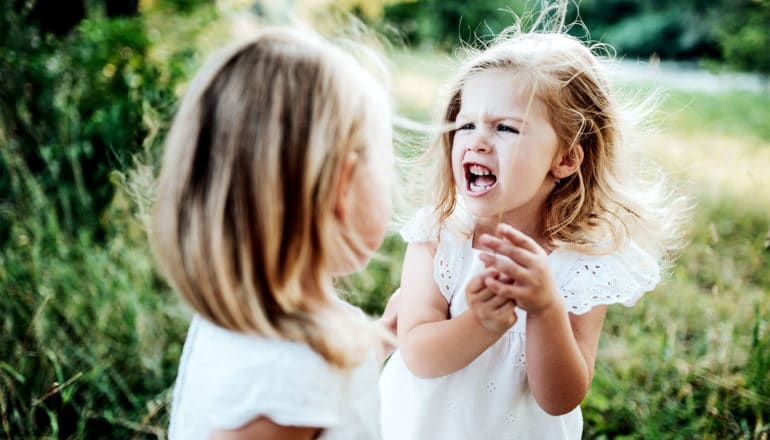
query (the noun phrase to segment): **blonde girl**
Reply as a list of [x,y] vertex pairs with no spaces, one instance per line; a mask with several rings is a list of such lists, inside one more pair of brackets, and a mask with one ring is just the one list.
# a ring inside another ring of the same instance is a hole
[[391,155],[390,103],[381,85],[350,56],[316,36],[294,29],[267,29],[249,41],[221,53],[201,69],[192,82],[175,119],[166,144],[154,213],[153,245],[167,278],[195,312],[183,351],[173,397],[170,435],[172,439],[227,439],[250,438],[298,439],[379,438],[377,382],[378,364],[372,353],[381,331],[360,312],[338,299],[331,277],[362,269],[383,238],[391,209],[389,186]]
[[602,59],[579,40],[559,30],[524,32],[514,27],[483,50],[472,53],[450,86],[441,123],[450,129],[440,132],[427,154],[436,170],[435,177],[425,183],[434,190],[432,201],[401,232],[408,245],[404,262],[398,314],[398,349],[384,369],[381,379],[383,433],[385,440],[454,439],[581,439],[582,419],[579,405],[590,389],[601,329],[609,303],[630,306],[659,282],[659,270],[678,245],[679,213],[662,190],[662,182],[640,183],[621,167],[626,141],[634,134],[625,130],[625,114],[604,73]]

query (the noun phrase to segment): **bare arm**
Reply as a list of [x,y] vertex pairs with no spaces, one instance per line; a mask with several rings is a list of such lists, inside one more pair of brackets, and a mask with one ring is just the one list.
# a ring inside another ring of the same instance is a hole
[[410,243],[407,248],[403,266],[401,285],[401,301],[397,323],[398,331],[398,342],[404,361],[413,374],[423,378],[444,376],[463,368],[491,345],[501,336],[502,332],[488,330],[480,324],[473,314],[467,311],[449,320],[449,306],[432,277],[435,251],[430,243]]
[[537,313],[527,315],[527,335],[526,342],[527,364],[527,375],[534,397],[543,410],[554,415],[567,413],[579,405],[589,391],[592,382],[599,338],[608,306],[596,307],[587,313],[580,315],[567,314],[562,303]]
[[311,440],[317,437],[320,432],[320,428],[310,427],[286,426],[276,424],[268,418],[264,417],[258,417],[245,425],[235,430],[217,431],[213,432],[209,437],[210,440],[244,440],[259,439],[284,440]]

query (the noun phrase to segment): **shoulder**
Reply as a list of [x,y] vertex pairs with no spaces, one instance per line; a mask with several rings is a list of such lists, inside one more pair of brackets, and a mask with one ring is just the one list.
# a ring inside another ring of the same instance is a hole
[[562,296],[570,312],[580,314],[590,311],[594,306],[620,303],[626,306],[632,306],[647,292],[654,289],[660,280],[660,270],[657,261],[634,242],[630,242],[619,250],[609,253],[600,253],[602,249],[597,249],[597,253],[584,253],[567,250],[557,250],[553,256],[555,276]]
[[439,236],[440,226],[438,219],[433,211],[427,207],[419,208],[411,218],[404,223],[400,230],[401,237],[408,243],[437,242]]
[[456,209],[445,221],[440,221],[437,213],[431,207],[422,207],[405,223],[400,230],[402,238],[407,242],[427,242],[452,241],[461,242],[467,239],[471,236],[475,223],[472,217],[460,209]]
[[262,414],[282,425],[327,427],[337,423],[342,402],[344,387],[350,372],[333,367],[307,345],[300,343],[231,332],[199,318],[196,335],[191,335],[189,355],[181,367],[176,387],[180,387],[180,404],[193,409],[187,413],[209,418],[212,427],[219,429],[236,428]]

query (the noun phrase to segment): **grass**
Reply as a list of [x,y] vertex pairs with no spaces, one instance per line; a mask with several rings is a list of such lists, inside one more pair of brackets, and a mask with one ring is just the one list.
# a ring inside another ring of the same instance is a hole
[[[671,438],[728,438],[767,439],[770,434],[770,243],[770,201],[767,171],[770,167],[770,137],[767,113],[770,106],[769,94],[732,93],[713,95],[671,91],[661,107],[661,129],[644,148],[645,157],[661,165],[698,204],[691,227],[692,242],[682,254],[667,281],[632,308],[612,306],[605,324],[593,387],[584,404],[586,438],[666,439]],[[0,203],[1,219],[10,225],[10,239],[0,251],[0,336],[0,433],[9,438],[164,438],[169,414],[168,403],[189,314],[156,274],[137,211],[127,187],[122,187],[102,221],[109,226],[106,239],[98,242],[86,234],[65,235],[35,179],[19,161],[15,147],[0,130],[1,155],[13,177],[14,190],[24,194],[25,204],[11,207]],[[428,119],[439,87],[451,67],[446,56],[419,49],[412,51],[397,50],[390,55],[394,61],[394,90],[401,112],[419,120]],[[343,285],[351,300],[376,315],[398,283],[403,244],[397,235],[390,236],[381,250],[383,257],[372,262],[366,272]]]

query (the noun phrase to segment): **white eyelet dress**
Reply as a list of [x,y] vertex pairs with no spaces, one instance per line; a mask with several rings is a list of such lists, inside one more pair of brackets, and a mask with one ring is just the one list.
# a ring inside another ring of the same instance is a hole
[[[579,406],[563,416],[552,416],[544,412],[534,400],[527,382],[525,348],[526,312],[517,308],[518,321],[501,338],[463,369],[439,378],[421,379],[412,374],[397,351],[391,356],[380,377],[382,427],[384,440],[398,440],[581,439],[583,421]],[[558,250],[548,256],[554,278],[569,312],[581,315],[597,305],[617,303],[632,306],[645,292],[653,289],[659,280],[658,264],[650,255],[633,243],[622,252],[598,256]],[[465,288],[471,277],[483,269],[478,250],[472,249],[470,237],[452,232],[446,227],[431,227],[432,221],[422,209],[401,232],[406,242],[438,241],[434,265],[434,278],[449,304],[450,318],[458,315],[467,309]]]
[[173,395],[169,436],[171,440],[207,440],[213,430],[235,429],[260,416],[264,416],[281,425],[316,427],[324,429],[318,439],[331,440],[376,440],[380,438],[379,407],[377,384],[379,365],[373,353],[370,359],[352,370],[343,370],[332,366],[306,344],[233,332],[219,327],[197,315],[192,321],[184,347]]

